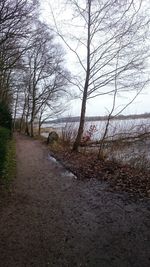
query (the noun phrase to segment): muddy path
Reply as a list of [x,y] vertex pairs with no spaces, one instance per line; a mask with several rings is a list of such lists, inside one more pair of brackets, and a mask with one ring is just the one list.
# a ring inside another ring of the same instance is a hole
[[22,136],[16,136],[17,150],[17,177],[14,182],[13,191],[8,201],[0,211],[0,267],[44,267],[48,266],[69,267],[95,267],[131,267],[146,267],[150,266],[150,201],[146,200],[140,201],[134,201],[126,194],[112,193],[107,190],[107,185],[95,180],[83,181],[78,180],[73,177],[58,163],[52,160],[46,147],[38,141]]

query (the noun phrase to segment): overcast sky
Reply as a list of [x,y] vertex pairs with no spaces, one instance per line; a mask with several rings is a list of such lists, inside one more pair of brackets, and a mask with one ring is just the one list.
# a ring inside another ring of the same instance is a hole
[[[49,25],[54,23],[53,22],[51,13],[51,9],[52,7],[54,13],[57,20],[58,26],[60,26],[61,21],[64,20],[68,21],[71,17],[71,12],[68,10],[64,10],[62,4],[63,0],[57,0],[53,1],[49,0],[41,0],[41,8],[42,12],[41,12],[43,20],[47,21]],[[104,115],[108,114],[108,110],[110,110],[112,105],[112,96],[104,95],[106,96],[97,97],[90,100],[88,100],[87,107],[86,115],[88,116],[97,115]],[[150,86],[146,87],[143,91],[129,107],[125,110],[124,110],[123,114],[131,114],[135,113],[136,114],[141,113],[150,112]],[[66,60],[68,69],[73,73],[78,71],[78,68],[76,64],[76,60],[74,56],[64,45],[60,39],[59,38],[59,42],[64,46],[66,53]],[[127,93],[123,95],[122,95],[117,98],[116,107],[116,113],[120,110],[133,98],[135,94],[133,93]],[[80,114],[81,100],[77,99],[75,100],[70,101],[70,109],[67,111],[65,115],[71,115],[75,116]],[[65,30],[69,33],[70,27],[66,26]],[[50,7],[49,3],[51,4],[51,8]],[[150,4],[148,0],[149,6]]]

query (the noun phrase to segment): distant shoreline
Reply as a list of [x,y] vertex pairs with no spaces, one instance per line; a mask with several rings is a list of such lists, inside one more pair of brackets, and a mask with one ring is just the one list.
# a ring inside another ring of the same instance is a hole
[[[119,115],[115,117],[115,116],[110,119],[119,120],[136,119],[146,119],[150,118],[150,113],[144,113],[146,114],[141,114],[125,115]],[[57,119],[44,122],[44,124],[56,123],[60,123],[75,122],[79,122],[80,118],[79,116],[77,117],[69,117],[59,118]],[[86,117],[85,118],[85,122],[91,121],[95,122],[93,121],[104,121],[108,119],[108,116],[88,116]]]

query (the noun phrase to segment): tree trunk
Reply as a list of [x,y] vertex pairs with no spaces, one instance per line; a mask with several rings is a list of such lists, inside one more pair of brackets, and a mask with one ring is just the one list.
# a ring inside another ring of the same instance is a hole
[[88,83],[88,78],[87,81],[85,85],[83,97],[81,110],[80,121],[79,127],[76,139],[73,145],[73,151],[76,151],[77,153],[81,140],[84,129],[85,118],[86,108],[87,97]]
[[34,87],[33,94],[33,101],[32,106],[31,119],[31,137],[34,137],[34,125],[33,127],[35,116],[35,105],[36,107],[35,102],[35,89]]
[[28,122],[28,116],[26,116],[26,124],[25,133],[29,136],[30,135],[29,131]]
[[34,137],[34,133],[33,120],[31,120],[31,135],[30,133],[31,137]]
[[40,137],[41,133],[41,126],[39,125],[38,134]]
[[42,120],[42,111],[39,116],[38,127],[38,134],[40,137],[41,132]]
[[16,121],[17,109],[18,105],[19,93],[19,88],[17,91],[17,95],[15,103],[14,112],[13,125],[13,131],[15,131],[16,125]]
[[77,153],[81,140],[84,129],[85,118],[86,110],[86,106],[88,90],[90,74],[90,45],[91,39],[90,41],[91,35],[90,31],[91,23],[91,0],[89,0],[88,3],[88,29],[87,50],[87,59],[86,76],[85,83],[84,87],[82,103],[80,119],[80,122],[78,131],[76,139],[73,145],[73,151],[76,151]]
[[20,133],[22,130],[23,125],[23,121],[25,113],[25,109],[24,107],[20,121],[19,130]]

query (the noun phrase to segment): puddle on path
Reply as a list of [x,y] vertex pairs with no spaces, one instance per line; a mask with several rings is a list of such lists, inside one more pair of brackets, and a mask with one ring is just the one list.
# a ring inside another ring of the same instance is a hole
[[65,172],[62,172],[61,176],[64,177],[66,176],[74,179],[78,179],[76,178],[78,177],[71,172],[67,170],[63,171]]
[[48,155],[48,160],[49,160],[58,164],[60,164],[56,159],[49,154]]
[[[66,177],[66,176],[70,178],[77,179],[77,176],[73,174],[73,173],[69,171],[64,168],[64,172],[62,169],[61,176],[62,177]],[[49,160],[61,166],[63,165],[54,158],[54,157],[49,154],[48,155],[48,160]]]

